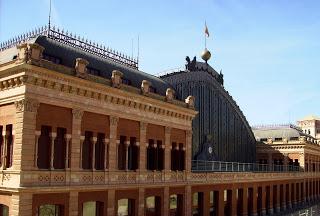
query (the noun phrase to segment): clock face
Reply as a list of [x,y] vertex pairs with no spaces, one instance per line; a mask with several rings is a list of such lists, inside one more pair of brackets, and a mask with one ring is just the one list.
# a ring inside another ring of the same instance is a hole
[[210,146],[208,149],[209,154],[212,154],[213,150],[214,149]]

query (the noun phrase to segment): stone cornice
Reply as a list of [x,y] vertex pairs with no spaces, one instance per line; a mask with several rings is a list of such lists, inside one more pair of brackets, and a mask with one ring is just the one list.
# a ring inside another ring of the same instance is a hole
[[8,71],[7,75],[17,74],[17,76],[13,76],[8,79],[0,79],[0,91],[7,90],[14,87],[24,85],[29,85],[41,87],[61,93],[69,94],[103,102],[121,106],[125,106],[145,112],[150,112],[159,115],[176,118],[180,120],[191,121],[197,112],[193,110],[155,99],[134,93],[125,91],[121,89],[112,88],[112,87],[91,82],[88,80],[80,79],[76,77],[50,71],[46,69],[31,65],[26,64],[20,67],[17,67],[15,71]]

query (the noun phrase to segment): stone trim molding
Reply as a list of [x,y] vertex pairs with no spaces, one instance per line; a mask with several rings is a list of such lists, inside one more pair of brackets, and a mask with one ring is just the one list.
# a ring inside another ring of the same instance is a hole
[[[167,104],[156,99],[149,97],[145,100],[140,94],[127,96],[127,92],[116,92],[121,90],[111,89],[107,86],[94,86],[91,84],[99,85],[88,80],[82,80],[62,74],[44,71],[40,72],[36,67],[34,71],[28,67],[35,67],[33,66],[26,65],[19,67],[19,69],[11,72],[12,76],[10,79],[0,81],[0,83],[6,83],[1,85],[0,91],[6,89],[23,85],[28,86],[30,85],[48,89],[57,92],[53,94],[63,93],[73,95],[78,97],[80,96],[92,100],[96,100],[103,103],[113,104],[115,105],[122,106],[142,112],[147,112],[165,117],[167,117],[179,119],[181,121],[191,121],[197,112],[188,108],[179,106],[174,103],[172,104]],[[21,72],[20,77],[17,73]],[[16,77],[12,78],[16,74]]]

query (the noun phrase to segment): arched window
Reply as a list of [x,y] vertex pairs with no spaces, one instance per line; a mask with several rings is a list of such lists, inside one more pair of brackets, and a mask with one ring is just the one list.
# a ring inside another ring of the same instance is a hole
[[126,141],[126,137],[124,136],[120,136],[120,142],[118,148],[118,169],[121,170],[125,170],[126,168],[126,160],[127,154]]
[[12,132],[13,128],[11,123],[10,125],[6,125],[6,152],[7,150],[6,155],[6,168],[8,168],[12,166],[13,150],[13,136]]
[[53,165],[54,169],[64,169],[66,166],[65,162],[66,154],[66,145],[67,147],[66,138],[66,132],[67,132],[66,128],[62,128],[58,127],[57,130],[57,135],[54,141],[54,154]]
[[49,126],[42,126],[41,129],[41,133],[39,138],[38,139],[38,143],[37,160],[37,164],[38,168],[43,169],[49,169],[50,167],[51,149],[51,137],[50,139],[51,127]]
[[0,205],[0,216],[9,216],[9,207],[5,205],[1,204]]
[[97,138],[97,143],[95,145],[95,169],[98,170],[103,170],[105,167],[105,134],[101,133],[98,133]]
[[84,202],[82,206],[82,216],[103,216],[104,214],[104,203],[99,201],[87,201],[89,202]]
[[82,168],[85,169],[92,169],[93,150],[93,132],[89,131],[85,131],[85,138],[82,147]]

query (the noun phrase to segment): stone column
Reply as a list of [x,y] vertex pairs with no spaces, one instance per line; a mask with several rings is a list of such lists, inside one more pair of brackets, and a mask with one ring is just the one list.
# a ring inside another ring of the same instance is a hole
[[288,202],[287,209],[292,209],[292,205],[291,192],[291,184],[290,182],[289,182],[288,186],[289,184],[288,191],[288,198],[289,198]]
[[281,202],[280,197],[281,193],[280,189],[280,185],[277,185],[276,189],[277,193],[277,201],[276,206],[277,212],[280,212],[281,208],[279,207],[281,207],[281,203],[279,202]]
[[140,187],[139,189],[138,206],[138,215],[139,215],[143,216],[145,212],[145,189]]
[[140,171],[145,172],[146,170],[146,147],[147,139],[146,141],[147,132],[147,128],[148,124],[144,122],[140,122],[140,146],[139,151],[140,149],[139,158],[139,167]]
[[245,187],[243,189],[243,195],[242,199],[243,197],[243,203],[242,201],[243,205],[243,215],[247,215],[248,213],[248,189],[249,188]]
[[[296,194],[296,189],[294,181],[293,183],[292,183],[290,184],[291,192],[291,193],[293,197],[293,203],[292,204],[293,208],[296,208],[297,207]],[[292,188],[292,184],[295,186],[293,187]]]
[[252,203],[253,205],[252,210],[253,208],[252,214],[253,212],[253,216],[257,216],[258,215],[257,206],[257,186],[255,185],[254,184],[252,188],[253,190],[253,195],[252,193],[253,199],[253,203]]
[[117,130],[119,118],[114,116],[110,116],[110,138],[109,149],[108,166],[110,171],[115,171],[117,168]]
[[81,125],[83,113],[83,110],[75,108],[72,111],[73,116],[72,121],[72,136],[70,154],[70,168],[72,171],[76,171],[80,170],[81,167],[82,169],[81,158],[81,151],[80,151],[82,143],[81,142]]
[[281,211],[283,211],[287,209],[286,202],[286,184],[282,184],[282,207]]
[[77,216],[79,215],[78,210],[78,192],[74,191],[70,191],[69,196],[69,216]]
[[[37,111],[40,104],[37,100],[28,98],[26,98],[15,102],[16,111],[15,120],[13,127],[14,137],[13,144],[13,148],[12,169],[17,170],[27,170],[34,169],[34,163],[35,155],[34,157],[35,147],[35,141],[36,143],[35,137],[36,125]],[[5,164],[3,162],[3,167]]]
[[115,200],[115,190],[113,189],[109,189],[108,192],[107,210],[107,215],[114,216],[116,212],[116,209],[115,208],[117,200]]
[[[231,214],[232,216],[236,216],[237,214],[237,201],[238,203],[237,196],[237,190],[238,189],[234,188],[232,190],[232,201],[231,205],[232,209],[231,210]],[[208,215],[210,214],[205,214]]]
[[217,210],[218,210],[216,215],[219,216],[224,216],[224,204],[225,206],[224,197],[224,191],[225,190],[221,189],[218,192],[218,203]]
[[269,189],[270,194],[269,198],[270,197],[269,209],[269,213],[271,216],[274,212],[274,207],[273,192],[273,185],[270,185],[270,191]]
[[185,208],[184,214],[185,212],[184,216],[191,216],[192,214],[192,196],[191,185],[187,185],[186,187],[185,185],[184,201],[184,210]]
[[162,202],[163,204],[162,209],[163,215],[169,215],[169,206],[170,202],[169,204],[170,199],[169,188],[168,186],[165,186],[163,190],[164,190],[163,195],[163,202]]
[[6,140],[6,130],[4,126],[3,129],[3,130],[1,135],[3,140],[2,149],[1,148],[0,150],[2,150],[1,153],[0,157],[1,163],[1,164],[0,168],[2,169],[6,169],[6,152],[5,154],[6,150],[6,145],[7,147]]
[[204,191],[203,192],[203,215],[210,215],[210,191],[208,190]]
[[261,212],[262,216],[265,216],[266,214],[266,188],[263,184],[261,187],[262,188],[262,192],[261,197],[262,195],[261,199],[262,197],[262,205]]
[[67,134],[66,137],[66,150],[65,165],[65,169],[68,170],[70,169],[70,162],[71,158],[69,156],[69,154],[70,156],[69,151],[71,151],[70,146],[70,144],[72,136],[71,134]]
[[54,156],[55,158],[54,152],[54,148],[55,144],[54,144],[57,134],[56,132],[52,132],[51,135],[51,149],[50,168],[52,170],[54,170]]
[[192,156],[192,130],[187,130],[186,133],[186,145],[185,150],[186,148],[185,153],[185,165],[187,166],[185,166],[187,173],[190,173],[191,172],[191,168],[192,164],[191,165],[192,160],[191,162]]
[[38,155],[38,141],[41,134],[41,131],[35,131],[35,143],[34,158],[34,169],[36,170],[38,169],[37,165]]
[[92,162],[91,160],[92,164],[92,170],[95,170],[95,150],[97,139],[97,137],[93,137],[92,141],[93,139],[92,146],[93,144],[93,148],[92,155],[93,153],[92,158]]

